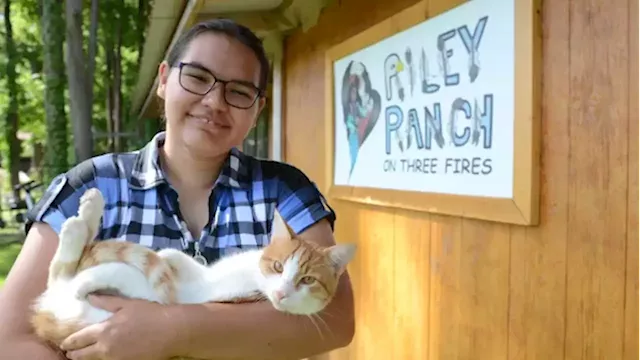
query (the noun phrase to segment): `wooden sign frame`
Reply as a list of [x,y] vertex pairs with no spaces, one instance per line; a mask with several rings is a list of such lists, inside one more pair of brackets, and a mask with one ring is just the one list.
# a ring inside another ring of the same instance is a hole
[[513,0],[515,10],[515,48],[514,124],[513,193],[512,198],[497,198],[382,189],[347,186],[338,186],[334,184],[334,156],[335,152],[334,115],[334,62],[339,59],[416,25],[428,19],[425,1],[404,10],[368,29],[327,50],[325,58],[325,140],[327,145],[325,157],[326,193],[330,198],[365,204],[442,214],[522,225],[537,225],[539,220],[540,99],[541,95],[540,75],[541,57],[540,0]]

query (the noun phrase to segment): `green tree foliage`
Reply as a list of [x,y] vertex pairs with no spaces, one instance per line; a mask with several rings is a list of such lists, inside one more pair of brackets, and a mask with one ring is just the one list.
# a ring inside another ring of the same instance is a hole
[[46,145],[46,150],[44,156],[43,179],[47,184],[58,174],[68,169],[68,150],[69,146],[68,131],[68,123],[65,108],[66,77],[64,63],[63,44],[65,40],[65,26],[63,14],[63,3],[59,0],[43,0],[42,17],[42,38],[44,61],[43,67],[45,87],[43,102],[46,114]]
[[[45,68],[43,63],[45,51],[51,50],[42,44],[48,40],[55,41],[55,37],[42,32],[42,23],[43,7],[48,1],[55,6],[64,6],[64,1],[22,0],[14,0],[11,4],[11,18],[16,58],[17,105],[20,122],[19,133],[30,133],[31,137],[22,144],[23,156],[31,156],[35,143],[57,142],[56,148],[66,145],[67,151],[56,151],[54,155],[45,150],[45,161],[51,169],[46,178],[66,170],[76,163],[70,131],[68,86],[65,79],[46,79],[52,88],[63,89],[64,108],[57,107],[58,116],[66,118],[65,126],[60,120],[46,124],[45,108]],[[139,54],[144,36],[148,12],[150,8],[149,0],[132,0],[116,1],[100,1],[98,29],[98,45],[95,68],[95,80],[92,85],[94,90],[92,125],[97,132],[106,132],[108,128],[107,96],[112,79],[107,72],[105,48],[111,43],[116,43],[118,25],[121,29],[120,63],[122,76],[121,92],[122,96],[122,132],[136,131],[139,124],[130,115],[130,98],[137,79]],[[4,30],[4,17],[1,17],[0,55],[0,85],[7,90],[7,47]],[[8,91],[0,92],[0,130],[6,134],[6,119],[10,104]],[[90,25],[90,5],[83,8],[83,28],[84,36],[88,41]],[[94,155],[109,151],[108,139],[100,138],[94,142]],[[9,150],[6,136],[1,136],[0,141],[0,154],[3,160],[8,158]],[[121,150],[127,150],[140,144],[129,141]],[[59,103],[61,92],[52,95],[52,102]],[[64,66],[61,62],[51,66]],[[141,3],[144,11],[138,10]],[[2,165],[6,168],[6,162],[2,160]]]
[[[22,0],[11,2],[11,20],[16,53],[16,66],[18,93],[18,111],[20,119],[19,131],[33,133],[33,137],[26,143],[23,149],[31,148],[30,144],[34,141],[43,141],[45,136],[44,117],[44,86],[42,70],[42,49],[39,16],[39,0]],[[7,77],[6,70],[8,58],[6,50],[0,56],[0,67],[3,71],[0,78],[0,86],[7,88]],[[9,103],[9,93],[0,91],[0,114],[7,115]],[[0,138],[0,148],[3,160],[8,157],[8,145],[5,138]],[[5,42],[5,33],[0,38],[2,42],[0,45],[3,50],[8,48]],[[0,125],[5,128],[6,122]],[[4,30],[4,18],[2,18],[3,26]],[[29,155],[24,151],[22,155]]]
[[[110,118],[107,103],[114,104],[109,101],[110,86],[117,82],[114,78],[114,73],[107,64],[107,55],[108,49],[115,49],[120,42],[119,61],[121,73],[121,83],[119,87],[121,94],[121,105],[120,114],[122,121],[120,132],[129,132],[138,129],[138,122],[130,115],[131,96],[137,80],[139,59],[141,45],[144,41],[144,34],[150,5],[148,0],[115,0],[100,3],[98,34],[98,54],[95,77],[96,83],[94,90],[94,124],[103,132],[114,128],[107,124]],[[111,151],[108,138],[95,142],[96,151],[103,152]],[[124,141],[120,150],[127,150],[139,145],[133,141]]]
[[6,76],[8,100],[8,107],[5,115],[5,138],[7,142],[9,150],[8,165],[4,167],[10,169],[11,184],[17,184],[20,158],[20,143],[17,138],[17,132],[19,123],[18,102],[18,92],[16,66],[18,60],[17,56],[16,47],[13,35],[13,29],[11,20],[11,0],[5,0],[4,7],[4,18],[9,20],[4,22],[5,28],[6,64]]

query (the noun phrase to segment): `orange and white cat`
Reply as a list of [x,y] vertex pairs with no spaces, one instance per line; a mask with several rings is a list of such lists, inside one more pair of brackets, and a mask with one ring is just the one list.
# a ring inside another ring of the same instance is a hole
[[177,249],[166,249],[156,252],[139,244],[115,240],[93,241],[97,235],[104,209],[104,200],[99,190],[90,188],[80,199],[78,215],[65,220],[59,235],[59,245],[50,265],[47,289],[34,301],[31,322],[37,336],[57,346],[72,333],[91,324],[107,320],[113,313],[91,306],[86,297],[93,292],[117,294],[124,297],[143,299],[164,304],[187,304],[211,302],[240,302],[267,299],[278,311],[310,316],[322,310],[333,297],[339,278],[354,255],[355,244],[339,244],[325,248],[296,238],[276,210],[270,244],[264,248],[246,251],[225,257],[206,267]]

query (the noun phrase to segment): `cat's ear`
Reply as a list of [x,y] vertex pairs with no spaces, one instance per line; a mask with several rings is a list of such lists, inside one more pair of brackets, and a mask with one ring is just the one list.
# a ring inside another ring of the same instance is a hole
[[350,243],[340,243],[327,248],[326,247],[326,252],[338,273],[342,273],[346,268],[347,264],[353,259],[357,247],[356,244]]
[[274,217],[272,227],[272,234],[271,236],[272,240],[291,240],[295,234],[292,229],[288,226],[276,208],[274,211]]

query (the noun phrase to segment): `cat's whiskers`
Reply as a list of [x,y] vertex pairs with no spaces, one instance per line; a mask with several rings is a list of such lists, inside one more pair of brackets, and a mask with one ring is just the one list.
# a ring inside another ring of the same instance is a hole
[[[314,319],[314,315],[316,314],[312,314],[310,315],[306,315],[306,316],[315,327],[317,330],[322,340],[323,338],[324,340],[324,336],[319,326]],[[326,323],[325,324],[326,326]]]
[[[322,312],[322,316],[326,315],[332,317],[332,318],[336,317],[336,315],[328,312],[325,307],[324,311],[323,309]],[[320,316],[319,313],[318,316]]]
[[331,332],[331,328],[329,326],[319,313],[316,313],[312,315],[314,317],[322,323],[329,332],[330,334]]

